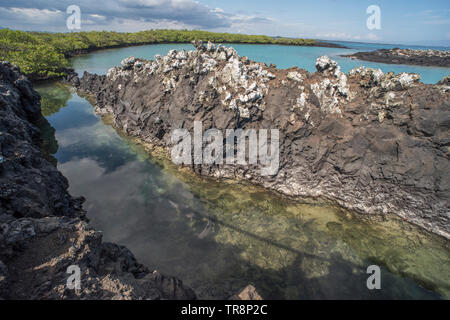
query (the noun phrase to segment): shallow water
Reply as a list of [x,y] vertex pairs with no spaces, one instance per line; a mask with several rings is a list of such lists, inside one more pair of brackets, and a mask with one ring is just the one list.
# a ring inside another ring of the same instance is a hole
[[[120,135],[106,122],[94,114],[90,103],[59,84],[46,84],[37,88],[47,103],[43,104],[48,121],[55,130],[55,140],[52,128],[45,128],[47,150],[57,159],[58,167],[70,182],[70,192],[74,195],[84,195],[87,200],[85,204],[92,226],[103,231],[105,240],[125,245],[133,251],[139,261],[166,274],[176,276],[195,289],[200,298],[225,298],[249,283],[253,284],[265,299],[354,299],[425,299],[450,298],[450,250],[447,241],[425,233],[412,225],[390,218],[386,221],[366,221],[332,206],[308,204],[291,201],[255,187],[235,182],[220,183],[198,178],[172,165],[157,153],[152,156],[141,146]],[[381,267],[381,290],[368,290],[366,286],[366,268],[374,263]]]
[[[348,58],[340,57],[340,55],[355,53],[355,52],[379,49],[380,45],[367,44],[346,42],[341,44],[352,48],[347,49],[337,48],[313,47],[302,47],[271,45],[227,44],[227,46],[231,46],[236,49],[239,55],[247,56],[252,60],[266,63],[267,64],[273,63],[279,68],[287,68],[295,66],[306,69],[310,72],[316,71],[315,66],[315,62],[317,58],[323,55],[327,55],[338,62],[341,67],[342,71],[347,72],[356,67],[363,65],[368,67],[379,68],[384,72],[392,71],[397,73],[404,72],[413,72],[421,75],[421,81],[425,83],[436,83],[445,76],[450,74],[450,68],[429,67],[405,65],[386,64],[355,60]],[[132,56],[147,59],[154,59],[154,54],[166,54],[170,49],[183,50],[192,50],[193,46],[189,44],[159,44],[157,45],[149,45],[105,50],[82,56],[77,57],[71,60],[73,66],[80,75],[85,70],[93,73],[102,74],[106,74],[107,70],[113,66],[120,65],[120,61],[127,57]],[[382,45],[382,47],[395,47],[393,46]]]

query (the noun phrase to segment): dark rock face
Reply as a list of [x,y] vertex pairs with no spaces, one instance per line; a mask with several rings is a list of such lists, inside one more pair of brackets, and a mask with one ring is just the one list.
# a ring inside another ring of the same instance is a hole
[[171,131],[183,127],[192,133],[194,121],[203,120],[203,131],[211,128],[280,129],[280,164],[278,172],[272,176],[261,176],[257,166],[211,165],[193,165],[191,169],[200,174],[221,178],[225,177],[243,179],[290,196],[328,199],[346,208],[367,214],[380,214],[393,213],[432,232],[450,238],[449,224],[450,172],[449,158],[450,128],[450,89],[447,84],[427,85],[419,82],[420,76],[406,73],[395,74],[362,67],[353,70],[348,74],[342,73],[337,63],[326,57],[319,57],[316,64],[318,72],[312,73],[296,68],[281,70],[240,57],[232,48],[196,43],[196,50],[188,52],[171,50],[165,57],[157,55],[154,62],[129,57],[122,62],[122,66],[110,69],[106,77],[85,73],[77,85],[78,90],[95,95],[97,113],[113,115],[116,126],[131,136],[139,137],[143,141],[171,149]]
[[[196,294],[177,279],[164,276],[138,263],[131,252],[125,247],[110,243],[102,243],[102,233],[92,229],[88,226],[82,206],[83,198],[72,198],[67,190],[68,183],[56,167],[46,160],[40,149],[40,131],[38,127],[46,121],[41,114],[39,94],[33,90],[30,82],[13,66],[6,62],[0,62],[0,299],[194,299]],[[80,268],[81,289],[69,289],[66,285],[69,275],[66,268],[71,265],[76,265]]]
[[392,64],[402,64],[428,66],[450,67],[450,51],[431,50],[418,50],[394,48],[392,49],[383,49],[366,52],[359,52],[349,55],[344,55],[342,56],[368,61]]
[[42,157],[40,146],[40,133],[39,126],[46,121],[41,115],[40,106],[40,96],[32,88],[26,77],[19,73],[18,69],[2,61],[0,65],[0,154],[2,158],[0,165],[0,214],[8,214],[17,218],[26,217],[33,217],[38,218],[50,215],[75,217],[84,215],[81,206],[83,199],[74,199],[67,192],[68,182],[56,168]]

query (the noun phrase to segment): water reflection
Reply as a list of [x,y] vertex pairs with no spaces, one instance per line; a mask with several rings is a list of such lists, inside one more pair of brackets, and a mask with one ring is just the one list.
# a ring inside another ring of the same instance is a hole
[[[425,235],[412,226],[395,220],[372,222],[362,221],[333,207],[298,203],[284,199],[255,187],[234,182],[215,182],[201,179],[185,172],[156,156],[150,157],[145,149],[118,135],[113,128],[105,124],[96,116],[88,102],[74,94],[66,106],[47,118],[56,131],[58,167],[70,181],[70,193],[87,197],[86,207],[93,226],[104,231],[104,239],[128,246],[142,262],[167,274],[174,275],[193,287],[202,298],[225,298],[249,283],[253,283],[264,298],[283,299],[350,298],[433,298],[450,296],[450,256],[447,242]],[[366,287],[366,267],[374,263],[382,266],[382,291],[369,291]]]
[[48,82],[40,85],[39,88],[39,92],[41,95],[41,102],[42,114],[46,117],[58,112],[61,108],[66,106],[68,101],[71,97],[70,88],[63,84],[58,82]]

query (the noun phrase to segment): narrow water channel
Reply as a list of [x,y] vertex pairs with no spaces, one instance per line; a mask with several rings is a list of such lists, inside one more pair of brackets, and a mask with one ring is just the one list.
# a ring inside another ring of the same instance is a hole
[[[131,249],[140,261],[167,274],[177,276],[195,289],[201,298],[224,298],[249,283],[253,283],[264,298],[283,299],[356,298],[450,298],[450,251],[445,241],[422,232],[412,225],[391,218],[386,221],[367,221],[334,207],[294,202],[258,188],[234,182],[219,183],[214,181],[201,179],[148,155],[144,148],[124,138],[94,113],[91,104],[63,86],[55,83],[37,87],[44,99],[43,110],[52,128],[47,128],[47,145],[57,161],[59,169],[69,180],[72,195],[84,195],[87,200],[85,204],[92,226],[104,232],[104,239],[125,245]],[[374,263],[382,267],[382,290],[369,291],[366,286],[366,267]]]
[[[450,249],[447,241],[422,231],[418,228],[391,215],[386,220],[376,219],[367,220],[336,207],[290,200],[256,187],[231,181],[223,182],[201,179],[172,165],[158,155],[150,155],[144,148],[118,133],[107,121],[94,114],[91,104],[67,87],[56,82],[40,85],[36,88],[43,97],[42,107],[49,124],[43,129],[46,150],[52,154],[59,169],[68,178],[70,185],[69,191],[75,196],[82,195],[87,199],[85,205],[92,227],[103,231],[105,240],[125,245],[134,253],[139,261],[160,272],[178,277],[195,289],[200,298],[210,299],[227,297],[249,283],[255,285],[259,293],[266,299],[417,299],[450,298]],[[100,74],[110,62],[100,62],[107,56],[113,60],[129,55],[131,47],[77,58],[75,65],[78,71],[96,65]],[[368,290],[366,284],[368,266],[373,264],[381,266],[381,290]]]

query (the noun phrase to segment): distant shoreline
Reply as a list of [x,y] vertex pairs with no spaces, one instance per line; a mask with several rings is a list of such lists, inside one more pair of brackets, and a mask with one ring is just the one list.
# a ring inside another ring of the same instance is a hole
[[341,45],[314,39],[274,37],[269,36],[211,32],[198,30],[184,30],[154,29],[141,31],[133,33],[125,33],[110,31],[97,31],[62,33],[40,32],[29,32],[7,29],[0,29],[0,37],[3,41],[0,47],[0,60],[7,61],[19,67],[21,71],[33,81],[52,79],[67,75],[70,66],[67,58],[73,56],[106,49],[145,45],[175,43],[190,43],[197,40],[210,41],[214,43],[259,44],[269,44],[300,46],[315,46],[345,48]]
[[[148,45],[174,44],[191,44],[191,42],[169,42],[154,42],[134,44],[124,44],[116,45],[101,47],[95,47],[77,50],[72,51],[65,54],[68,58],[82,55],[87,54],[98,51],[112,49],[116,49],[130,47],[136,47]],[[315,41],[314,44],[300,45],[288,44],[268,43],[236,42],[220,42],[223,44],[238,44],[261,45],[274,45],[279,46],[302,47],[325,47],[338,48],[349,49],[348,47],[337,44],[336,43],[320,41]]]
[[363,52],[359,52],[347,55],[340,55],[343,57],[365,61],[375,62],[389,64],[394,64],[415,65],[422,66],[443,67],[450,68],[450,51],[434,50],[435,49],[423,50],[418,50],[394,48],[392,49],[381,49],[373,51]]

